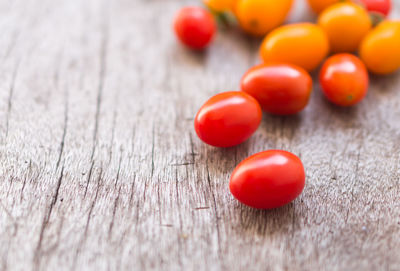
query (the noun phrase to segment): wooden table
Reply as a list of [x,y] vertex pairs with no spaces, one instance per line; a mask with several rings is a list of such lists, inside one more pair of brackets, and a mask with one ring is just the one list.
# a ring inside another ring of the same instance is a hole
[[[203,53],[193,53],[176,42],[171,29],[172,16],[179,7],[197,1],[163,0],[57,0],[1,0],[0,8],[0,270],[372,270],[400,270],[400,73],[385,77],[372,76],[369,95],[358,107],[343,109],[333,106],[323,99],[317,81],[309,106],[298,116],[284,118],[265,115],[261,127],[249,141],[237,147],[222,150],[206,146],[196,136],[193,127],[193,117],[202,103],[212,95],[225,90],[237,90],[240,77],[249,67],[258,62],[257,49],[260,41],[250,39],[236,30],[221,31],[211,48]],[[238,203],[229,193],[228,182],[230,174],[237,163],[253,153],[272,148],[289,150],[300,156],[306,168],[307,182],[304,192],[294,203],[272,211],[253,210]],[[393,1],[399,9],[400,1]]]

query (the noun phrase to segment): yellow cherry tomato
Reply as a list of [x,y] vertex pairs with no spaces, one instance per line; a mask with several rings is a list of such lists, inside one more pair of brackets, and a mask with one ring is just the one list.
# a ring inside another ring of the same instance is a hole
[[220,12],[227,11],[233,11],[237,0],[203,0],[204,4],[209,8],[214,11]]
[[260,55],[264,62],[285,62],[297,65],[309,71],[315,69],[329,53],[329,43],[328,38],[322,28],[317,25],[310,23],[299,23],[295,24],[282,26],[274,30],[269,34],[266,37],[262,43],[260,50]]
[[362,40],[372,27],[372,23],[368,12],[362,7],[353,3],[337,3],[325,9],[320,15],[318,19],[318,25],[320,25],[326,33],[329,39],[331,51],[335,53],[344,52],[355,52],[359,47]]
[[238,0],[235,11],[238,20],[243,30],[250,34],[257,36],[261,36],[264,35],[276,27],[283,23],[291,8],[293,1],[294,0]]
[[359,54],[361,58],[366,65],[369,71],[378,74],[388,74],[393,72],[400,68],[400,21],[383,21],[371,31],[369,33],[364,39],[361,44]]
[[308,0],[309,5],[314,12],[318,14],[323,11],[323,10],[331,5],[335,4],[336,3],[344,1],[342,0]]

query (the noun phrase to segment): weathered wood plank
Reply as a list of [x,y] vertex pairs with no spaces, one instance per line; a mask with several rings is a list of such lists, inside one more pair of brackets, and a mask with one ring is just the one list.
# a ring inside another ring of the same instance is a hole
[[[196,1],[131,1],[125,0],[105,1],[89,0],[52,1],[5,1],[0,1],[0,78],[0,270],[237,270],[400,270],[400,230],[400,121],[400,74],[372,79],[370,91],[365,101],[354,109],[339,109],[325,102],[317,84],[309,107],[299,116],[288,118],[265,116],[261,127],[249,141],[235,148],[220,150],[201,144],[193,130],[193,117],[201,104],[211,95],[220,91],[237,89],[242,73],[258,61],[256,53],[259,41],[250,39],[234,30],[221,31],[211,49],[201,54],[192,53],[176,43],[169,27],[174,13],[180,6]],[[274,211],[256,211],[241,205],[232,198],[227,185],[230,173],[238,162],[253,153],[272,148],[283,148],[301,156],[307,170],[307,185],[303,194],[294,203]],[[394,0],[398,12],[400,3]]]

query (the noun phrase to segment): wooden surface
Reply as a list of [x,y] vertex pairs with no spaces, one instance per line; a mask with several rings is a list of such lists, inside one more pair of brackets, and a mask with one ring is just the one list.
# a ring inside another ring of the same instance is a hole
[[[400,73],[382,78],[372,77],[369,95],[359,106],[349,109],[336,108],[324,100],[317,83],[308,108],[298,116],[285,118],[265,115],[261,127],[249,141],[237,147],[226,149],[212,148],[200,142],[193,129],[193,118],[197,110],[208,97],[221,91],[237,89],[241,75],[257,61],[258,40],[251,40],[235,30],[221,31],[210,50],[203,53],[192,53],[176,43],[170,27],[173,15],[178,8],[193,1],[165,0],[67,0],[1,0],[0,8],[0,270],[339,270],[400,270]],[[273,211],[257,211],[239,204],[229,193],[228,182],[230,174],[237,163],[251,154],[273,148],[289,150],[300,156],[306,168],[307,182],[304,192],[294,203]]]

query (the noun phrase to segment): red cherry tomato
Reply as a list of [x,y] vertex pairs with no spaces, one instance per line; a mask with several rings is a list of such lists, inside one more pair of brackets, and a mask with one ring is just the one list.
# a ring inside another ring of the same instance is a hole
[[361,0],[361,2],[365,5],[367,10],[371,12],[377,12],[382,14],[385,16],[386,16],[390,13],[391,9],[391,0]]
[[350,106],[356,104],[362,100],[367,93],[369,82],[368,72],[363,62],[358,57],[345,53],[332,56],[326,60],[321,69],[320,76],[320,84],[325,95],[330,101],[340,106]]
[[249,157],[243,161],[236,167],[231,176],[230,183],[230,190],[234,197],[242,203],[251,207],[262,209],[270,209],[282,206],[292,201],[300,195],[305,185],[305,173],[303,165],[300,159],[295,155],[287,151],[275,150],[270,150],[258,153]]
[[255,98],[260,104],[263,110],[273,114],[284,115],[294,114],[304,109],[304,108],[308,103],[312,88],[312,80],[310,76],[303,68],[290,64],[261,64],[250,69],[243,77],[241,81],[241,89]]
[[175,18],[174,25],[174,29],[176,34],[180,41],[190,48],[199,50],[204,48],[208,46],[212,39],[215,33],[216,29],[215,21],[212,15],[207,11],[199,7],[183,7],[177,14]]
[[259,103],[252,97],[244,92],[234,91],[217,94],[212,97],[201,107],[196,116],[194,124],[196,132],[201,140],[210,145],[218,147],[228,147],[240,144],[249,138],[257,129],[262,119],[262,113]]

